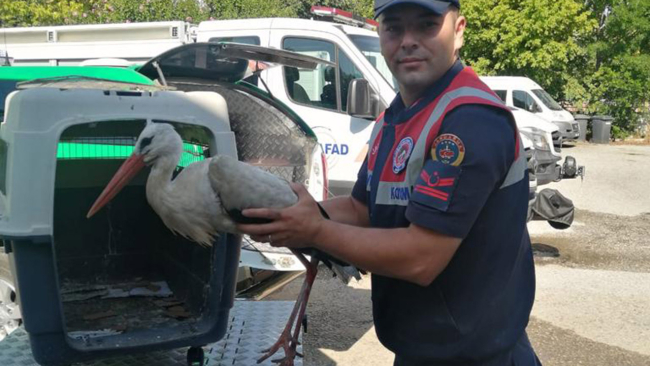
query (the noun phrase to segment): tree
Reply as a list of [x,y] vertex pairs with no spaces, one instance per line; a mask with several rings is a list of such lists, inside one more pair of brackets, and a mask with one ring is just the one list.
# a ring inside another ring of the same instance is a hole
[[650,1],[644,0],[465,0],[462,11],[467,17],[466,45],[463,50],[464,59],[482,75],[519,75],[529,77],[541,84],[556,99],[580,112],[591,114],[609,114],[615,117],[614,133],[622,135],[634,129],[642,113],[647,113],[650,89]]
[[581,59],[585,52],[579,41],[591,34],[596,25],[590,17],[590,12],[577,0],[467,0],[462,3],[462,12],[467,18],[466,43],[463,49],[464,60],[475,68],[480,75],[504,75],[527,76],[538,82],[554,96],[563,96],[563,88],[571,74],[570,66],[572,61]]
[[309,18],[313,16],[310,12],[312,6],[317,5],[337,8],[342,10],[351,12],[357,15],[367,18],[374,18],[374,0],[299,0],[299,4],[297,8],[297,16],[303,18]]
[[52,0],[26,0],[22,1],[6,0],[0,0],[0,24],[5,27],[69,24],[67,20],[70,14],[82,14],[86,6],[80,1]]
[[585,68],[583,86],[590,92],[579,95],[586,112],[610,114],[615,117],[615,134],[621,135],[634,130],[642,115],[648,113],[648,104],[650,100],[650,2],[641,0],[588,1],[594,18],[598,21],[598,28],[594,33],[591,41],[586,47],[589,58]]
[[273,17],[295,17],[298,0],[233,0],[229,1],[217,0],[204,0],[207,15],[213,19],[227,19],[250,18]]

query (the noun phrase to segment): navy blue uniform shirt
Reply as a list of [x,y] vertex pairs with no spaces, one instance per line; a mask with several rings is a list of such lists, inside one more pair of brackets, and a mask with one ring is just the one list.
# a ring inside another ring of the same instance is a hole
[[515,157],[515,132],[505,111],[483,105],[462,105],[447,113],[437,136],[448,134],[456,136],[464,146],[464,158],[458,167],[428,158],[421,173],[423,177],[445,176],[454,178],[454,185],[447,188],[443,197],[416,191],[411,192],[408,206],[374,204],[380,173],[386,164],[391,164],[395,136],[394,129],[397,124],[409,122],[411,118],[439,96],[464,67],[458,62],[414,105],[406,109],[399,94],[386,112],[384,118],[385,124],[368,193],[367,188],[367,158],[360,172],[351,196],[368,206],[372,226],[384,228],[406,227],[413,224],[462,240],[457,252],[443,272],[427,288],[405,281],[372,274],[373,317],[379,339],[386,347],[404,359],[430,364],[443,365],[452,361],[470,365],[505,356],[524,335],[533,302],[535,287],[533,258],[526,226],[528,198],[528,177],[508,187],[500,188]]

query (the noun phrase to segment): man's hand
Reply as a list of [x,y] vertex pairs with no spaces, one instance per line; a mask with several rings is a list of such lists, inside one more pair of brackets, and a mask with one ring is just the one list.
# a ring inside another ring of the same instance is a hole
[[298,202],[293,206],[283,209],[273,209],[267,208],[251,209],[247,209],[242,212],[243,215],[248,217],[269,219],[273,221],[266,224],[241,224],[237,226],[242,233],[250,235],[253,240],[260,242],[268,242],[273,246],[280,247],[298,248],[311,246],[321,229],[322,224],[325,220],[322,216],[316,202],[307,191],[302,184],[290,183],[293,190],[298,196]]

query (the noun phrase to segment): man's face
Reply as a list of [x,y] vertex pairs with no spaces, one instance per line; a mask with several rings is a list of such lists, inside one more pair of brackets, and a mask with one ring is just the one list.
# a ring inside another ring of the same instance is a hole
[[389,8],[379,17],[379,34],[382,53],[391,71],[397,80],[402,93],[421,93],[444,74],[452,66],[456,59],[456,52],[462,45],[465,20],[454,11],[448,11],[445,15],[439,16],[422,7],[415,5],[403,5]]

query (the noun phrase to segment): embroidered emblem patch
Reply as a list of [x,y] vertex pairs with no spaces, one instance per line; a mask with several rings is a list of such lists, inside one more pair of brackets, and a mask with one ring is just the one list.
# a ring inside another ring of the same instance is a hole
[[396,175],[404,169],[413,149],[414,143],[412,137],[406,137],[401,140],[398,145],[394,152],[393,161],[393,171]]
[[459,166],[463,161],[465,153],[465,148],[462,140],[453,134],[444,134],[437,137],[432,144],[431,152],[431,156],[433,160],[439,161],[444,164],[455,166]]
[[414,187],[411,200],[420,204],[443,211],[447,211],[450,203],[461,172],[461,168],[457,167],[434,160],[429,160],[425,165],[418,178]]

